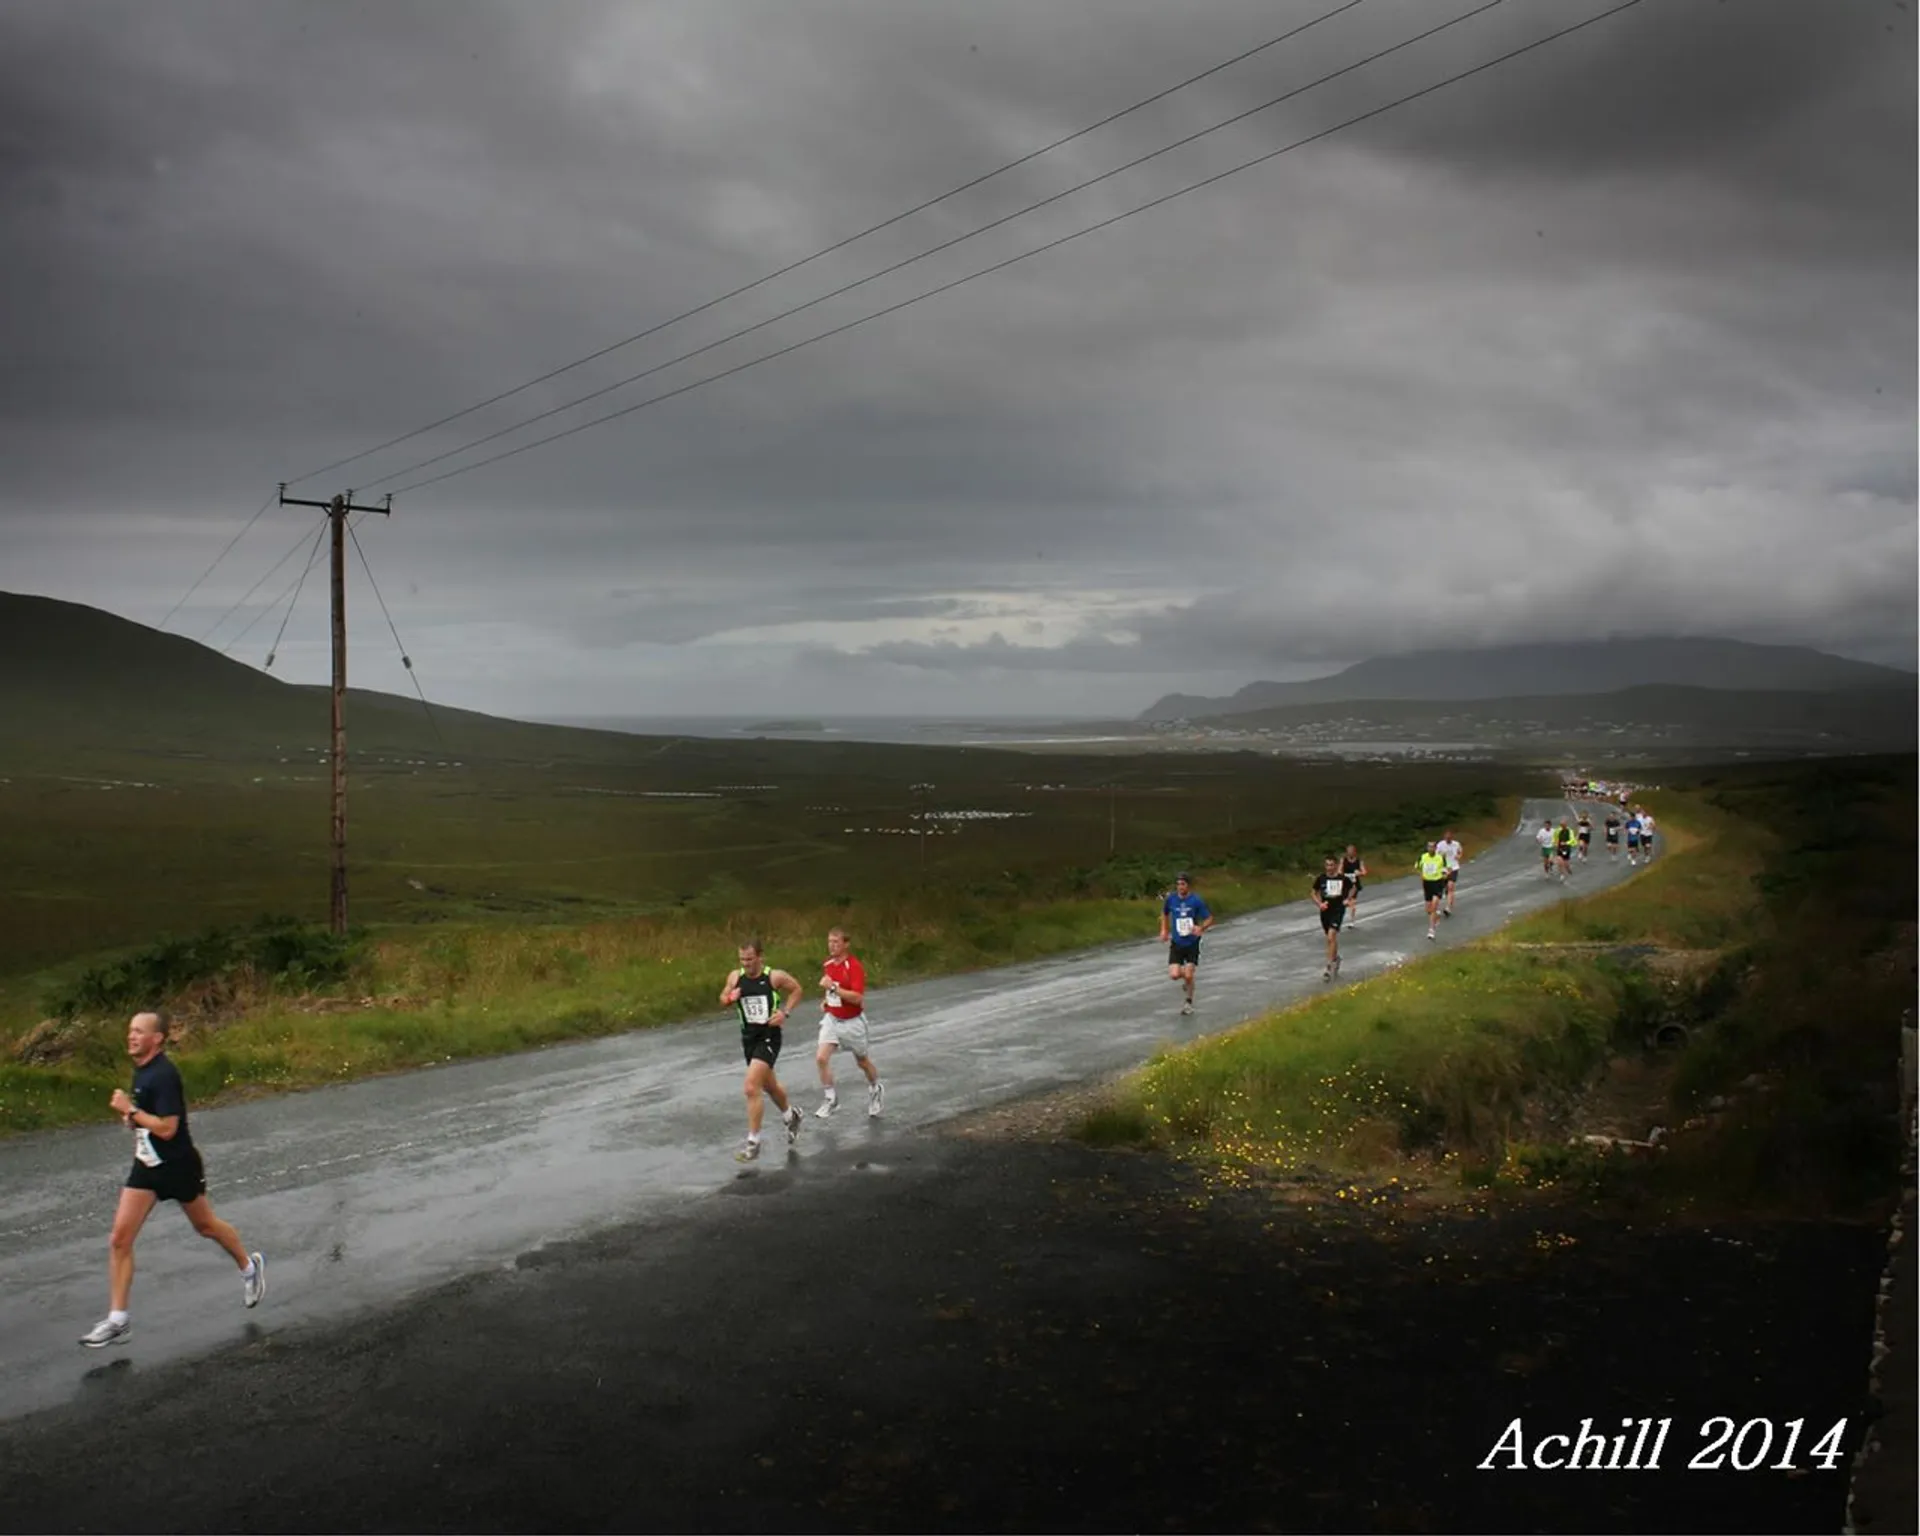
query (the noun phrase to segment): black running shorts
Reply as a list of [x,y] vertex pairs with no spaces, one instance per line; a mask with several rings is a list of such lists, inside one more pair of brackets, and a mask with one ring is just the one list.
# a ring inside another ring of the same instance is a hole
[[1423,896],[1429,900],[1443,897],[1446,892],[1447,881],[1444,876],[1438,879],[1422,879]]
[[126,1181],[126,1187],[150,1191],[160,1200],[186,1204],[206,1193],[206,1185],[203,1161],[196,1147],[187,1158],[173,1159],[152,1168],[135,1160]]
[[1338,931],[1342,925],[1346,909],[1343,903],[1331,903],[1320,912],[1320,921],[1324,932]]
[[1200,956],[1200,946],[1197,940],[1183,942],[1176,941],[1170,944],[1168,962],[1170,966],[1198,965]]
[[782,1046],[783,1029],[778,1025],[743,1026],[742,1035],[742,1048],[745,1061],[750,1064],[756,1060],[764,1062],[771,1067],[775,1065]]

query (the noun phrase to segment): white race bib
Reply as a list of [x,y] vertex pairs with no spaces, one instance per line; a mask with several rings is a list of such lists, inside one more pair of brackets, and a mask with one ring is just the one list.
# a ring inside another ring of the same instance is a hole
[[837,986],[830,985],[827,989],[825,995],[826,1006],[833,1007],[841,1006],[841,995]]
[[1181,915],[1175,919],[1175,931],[1177,936],[1184,938],[1192,936],[1194,925],[1190,916]]
[[1344,894],[1343,881],[1334,877],[1327,877],[1324,881],[1324,895],[1329,899],[1337,899]]
[[135,1160],[144,1166],[151,1168],[160,1166],[161,1160],[152,1143],[150,1132],[144,1128],[135,1130],[134,1151]]
[[769,996],[756,994],[743,997],[740,1001],[743,1019],[749,1025],[760,1026],[768,1024],[771,1016],[771,1000]]

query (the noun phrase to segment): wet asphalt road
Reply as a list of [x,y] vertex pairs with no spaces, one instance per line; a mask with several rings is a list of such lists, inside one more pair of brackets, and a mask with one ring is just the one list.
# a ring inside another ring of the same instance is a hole
[[[245,1312],[228,1262],[163,1207],[140,1241],[132,1342],[109,1352],[139,1367],[197,1355],[286,1328],[383,1309],[446,1279],[513,1264],[524,1253],[618,1222],[659,1215],[760,1172],[732,1161],[744,1128],[736,1027],[720,1017],[593,1042],[206,1110],[193,1115],[216,1209],[269,1257],[270,1293],[261,1309]],[[870,1123],[852,1063],[836,1063],[845,1106],[832,1123],[808,1119],[792,1164],[773,1135],[764,1165],[826,1181],[878,1165],[926,1125],[1000,1101],[1098,1077],[1146,1060],[1158,1047],[1222,1029],[1323,989],[1318,914],[1304,901],[1223,922],[1206,940],[1196,1016],[1182,1018],[1160,947],[1151,939],[1010,968],[875,991],[874,1054],[888,1085],[887,1116]],[[105,1310],[105,1234],[127,1160],[126,1133],[112,1125],[0,1143],[0,1419],[70,1400],[103,1357],[74,1342]],[[1630,870],[1598,850],[1567,887],[1542,878],[1530,829],[1569,810],[1562,802],[1529,801],[1516,834],[1467,862],[1455,916],[1429,945],[1416,880],[1374,878],[1343,941],[1343,984],[1494,930],[1518,914],[1625,879]],[[804,1110],[817,1104],[809,1027],[796,1029],[781,1069]],[[770,956],[808,981],[812,957]]]

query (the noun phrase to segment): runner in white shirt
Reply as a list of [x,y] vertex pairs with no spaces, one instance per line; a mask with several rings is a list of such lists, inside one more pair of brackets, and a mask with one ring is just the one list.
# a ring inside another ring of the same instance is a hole
[[1651,813],[1643,809],[1639,812],[1641,851],[1645,859],[1650,862],[1654,851],[1654,832],[1655,820]]
[[1541,853],[1543,877],[1551,878],[1553,871],[1553,864],[1555,835],[1551,820],[1544,820],[1534,836]]
[[1442,840],[1435,845],[1435,851],[1444,857],[1446,865],[1446,894],[1441,916],[1451,918],[1456,888],[1463,855],[1463,848],[1453,829],[1448,828]]

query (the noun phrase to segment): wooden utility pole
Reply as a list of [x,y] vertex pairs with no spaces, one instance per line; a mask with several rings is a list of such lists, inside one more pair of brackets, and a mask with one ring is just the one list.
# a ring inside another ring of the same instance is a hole
[[391,495],[382,506],[362,506],[352,502],[352,490],[323,502],[286,497],[284,482],[280,487],[280,504],[318,508],[326,512],[330,521],[331,549],[331,638],[332,660],[331,713],[331,824],[330,927],[335,935],[344,935],[347,927],[347,888],[345,846],[346,806],[346,752],[344,718],[347,654],[345,602],[345,549],[348,514],[357,512],[391,515]]

